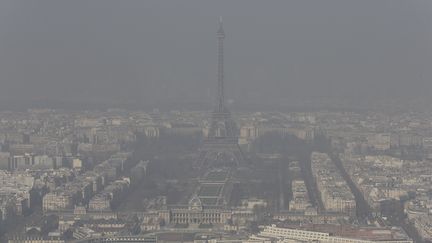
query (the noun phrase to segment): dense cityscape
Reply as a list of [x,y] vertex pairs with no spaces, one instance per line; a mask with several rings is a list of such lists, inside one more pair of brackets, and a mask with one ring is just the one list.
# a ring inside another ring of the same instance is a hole
[[431,222],[430,205],[432,136],[429,132],[432,120],[431,114],[388,114],[369,112],[362,113],[321,111],[317,112],[260,112],[234,113],[239,127],[239,145],[244,153],[246,162],[235,169],[227,166],[212,166],[203,171],[197,163],[203,135],[208,132],[209,119],[206,112],[173,111],[164,113],[155,110],[151,112],[129,111],[116,109],[97,112],[68,112],[45,109],[22,112],[0,112],[2,151],[0,155],[2,235],[14,242],[22,238],[52,240],[47,242],[61,242],[72,240],[78,242],[119,237],[156,237],[174,242],[183,236],[186,243],[199,237],[208,237],[216,242],[234,239],[245,242],[263,242],[272,238],[284,238],[286,234],[304,233],[305,240],[313,240],[317,231],[327,237],[337,237],[367,241],[411,242],[415,239],[431,240]]

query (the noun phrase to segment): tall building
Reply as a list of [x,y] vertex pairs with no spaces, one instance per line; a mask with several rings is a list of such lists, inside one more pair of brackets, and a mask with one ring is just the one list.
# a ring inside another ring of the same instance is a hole
[[244,163],[244,156],[238,144],[238,129],[230,113],[225,104],[224,63],[224,57],[223,42],[225,37],[225,33],[223,29],[222,18],[219,19],[219,28],[217,32],[218,54],[218,80],[216,105],[211,115],[209,132],[205,141],[201,149],[200,157],[198,162],[201,167],[214,166],[238,166]]

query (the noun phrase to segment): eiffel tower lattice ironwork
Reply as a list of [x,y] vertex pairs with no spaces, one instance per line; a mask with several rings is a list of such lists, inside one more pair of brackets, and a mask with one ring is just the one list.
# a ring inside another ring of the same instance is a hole
[[219,19],[219,28],[217,32],[218,48],[218,71],[217,80],[218,78],[217,100],[215,108],[211,114],[210,123],[208,134],[201,149],[199,161],[200,166],[225,166],[230,165],[239,166],[243,164],[245,160],[241,149],[238,143],[238,130],[236,124],[232,118],[230,113],[225,104],[224,83],[224,58],[223,43],[225,36],[222,23],[222,18]]

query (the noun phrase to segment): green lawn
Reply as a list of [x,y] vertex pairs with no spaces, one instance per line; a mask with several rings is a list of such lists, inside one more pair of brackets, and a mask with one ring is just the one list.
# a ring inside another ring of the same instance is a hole
[[219,194],[222,188],[222,185],[204,184],[202,184],[198,196],[203,197],[217,197]]
[[214,171],[209,173],[208,173],[206,177],[203,179],[210,181],[225,181],[228,175],[228,172],[226,171]]

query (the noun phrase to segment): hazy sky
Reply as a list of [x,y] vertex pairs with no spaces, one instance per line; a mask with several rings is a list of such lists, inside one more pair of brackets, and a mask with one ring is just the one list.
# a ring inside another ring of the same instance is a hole
[[364,0],[352,1],[319,0],[313,1],[215,0],[72,0],[33,1],[1,0],[0,5],[0,100],[34,99],[137,102],[202,102],[214,97],[216,82],[216,35],[218,15],[223,16],[225,32],[225,73],[228,98],[240,103],[257,102],[273,103],[334,97],[352,101],[364,99],[373,100],[391,99],[398,97],[408,100],[430,97],[432,92],[432,0]]

